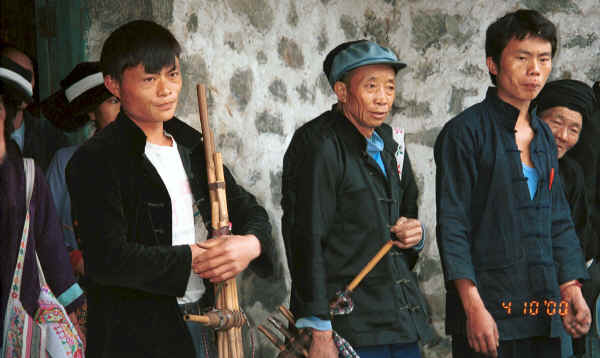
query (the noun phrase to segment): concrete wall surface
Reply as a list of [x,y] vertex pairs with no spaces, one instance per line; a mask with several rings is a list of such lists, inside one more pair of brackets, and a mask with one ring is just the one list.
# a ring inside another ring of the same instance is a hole
[[[427,243],[417,266],[418,276],[431,308],[433,322],[440,337],[436,344],[425,348],[425,357],[450,357],[450,339],[444,335],[444,289],[438,251],[435,241],[435,169],[432,146],[443,124],[459,112],[482,99],[490,82],[485,62],[484,43],[486,27],[497,18],[520,7],[538,9],[558,25],[560,35],[559,50],[551,77],[578,79],[591,84],[600,78],[600,66],[597,61],[600,50],[600,0],[518,0],[496,1],[472,0],[303,0],[89,0],[91,26],[87,35],[89,59],[99,59],[102,43],[117,26],[134,19],[151,19],[169,28],[183,45],[182,64],[184,84],[177,113],[179,117],[199,129],[195,84],[201,82],[210,86],[209,115],[215,135],[217,148],[239,182],[256,196],[269,212],[280,255],[277,278],[266,281],[247,273],[240,282],[242,302],[253,324],[259,324],[282,303],[287,302],[290,284],[285,262],[280,227],[281,172],[283,155],[296,128],[328,109],[336,100],[322,71],[322,61],[329,50],[344,41],[363,38],[372,39],[393,49],[408,66],[397,77],[396,100],[388,123],[405,128],[408,146],[420,191],[420,218],[426,227]],[[275,357],[275,350],[256,332],[255,357]]]

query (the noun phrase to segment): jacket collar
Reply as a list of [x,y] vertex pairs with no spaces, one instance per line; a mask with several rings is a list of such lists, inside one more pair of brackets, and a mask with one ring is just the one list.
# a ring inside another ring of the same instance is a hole
[[[144,153],[147,138],[144,132],[122,111],[121,111],[115,121],[115,125],[121,128],[124,141],[124,145],[128,146],[133,152],[141,154]],[[179,146],[183,146],[191,150],[193,150],[198,144],[202,143],[201,134],[194,129],[175,117],[163,123],[164,130],[168,132],[175,140]]]
[[[487,91],[485,101],[493,111],[495,115],[493,118],[509,131],[514,131],[517,119],[520,112],[517,108],[502,100],[497,94],[497,87],[489,87]],[[535,108],[530,108],[531,127],[537,132],[537,131],[540,126],[540,121],[536,113]]]

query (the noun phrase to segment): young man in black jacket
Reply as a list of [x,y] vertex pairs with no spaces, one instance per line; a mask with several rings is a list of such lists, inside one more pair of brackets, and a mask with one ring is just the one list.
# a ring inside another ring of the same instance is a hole
[[210,222],[210,212],[204,150],[200,133],[173,117],[182,83],[179,59],[180,45],[168,30],[150,21],[134,21],[122,26],[110,35],[102,49],[101,64],[107,89],[121,101],[121,111],[116,120],[82,146],[74,155],[67,168],[67,182],[72,200],[72,212],[76,231],[81,240],[86,272],[90,282],[88,288],[89,312],[87,357],[213,357],[215,352],[209,334],[197,325],[185,324],[182,313],[197,313],[212,300],[209,282],[220,282],[236,276],[251,263],[263,275],[273,270],[269,253],[272,246],[268,216],[252,195],[236,183],[229,171],[225,170],[228,203],[233,234],[223,239],[211,239],[198,243],[194,218],[198,212],[205,223]]
[[520,10],[506,15],[489,26],[486,35],[486,62],[495,87],[489,88],[484,101],[469,108],[446,124],[436,142],[434,150],[436,165],[437,239],[446,282],[446,329],[453,339],[453,353],[455,357],[560,357],[560,332],[561,318],[568,333],[576,337],[587,332],[590,326],[590,312],[582,296],[579,280],[587,278],[582,252],[577,240],[560,180],[554,139],[548,127],[534,114],[529,111],[530,104],[544,85],[551,70],[557,42],[555,26],[536,11]]

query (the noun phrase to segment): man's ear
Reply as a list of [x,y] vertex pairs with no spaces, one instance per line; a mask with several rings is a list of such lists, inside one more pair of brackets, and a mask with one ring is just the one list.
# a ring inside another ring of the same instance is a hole
[[104,78],[104,82],[105,86],[112,95],[120,99],[121,98],[120,93],[120,84],[118,80],[109,75],[105,75]]
[[498,66],[495,62],[491,56],[486,58],[486,62],[489,72],[493,75],[497,76],[498,74]]
[[346,103],[347,99],[348,93],[347,87],[345,83],[341,81],[338,81],[334,83],[334,88],[333,86],[334,91],[336,94],[339,103]]

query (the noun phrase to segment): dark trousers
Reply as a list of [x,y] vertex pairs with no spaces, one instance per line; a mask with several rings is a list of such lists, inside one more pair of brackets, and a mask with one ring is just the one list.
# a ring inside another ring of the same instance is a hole
[[[538,337],[534,337],[525,339],[501,341],[498,350],[498,358],[561,358],[561,343],[560,338]],[[452,350],[454,358],[489,358],[488,356],[475,352],[469,345],[467,338],[464,336],[453,335],[452,338]]]
[[421,358],[421,356],[418,344],[416,343],[402,344],[392,344],[373,346],[359,347],[354,349],[360,358]]
[[[199,323],[186,321],[186,324],[191,335],[196,353],[196,358],[214,358],[218,357],[214,330]],[[188,314],[200,315],[208,310],[202,308],[202,301],[190,303],[179,305],[180,310],[183,315]]]

